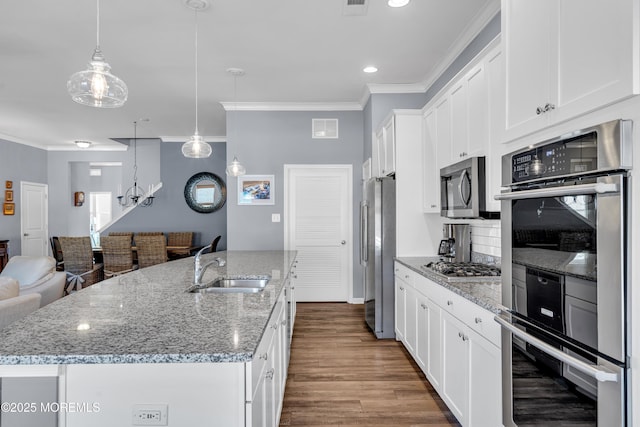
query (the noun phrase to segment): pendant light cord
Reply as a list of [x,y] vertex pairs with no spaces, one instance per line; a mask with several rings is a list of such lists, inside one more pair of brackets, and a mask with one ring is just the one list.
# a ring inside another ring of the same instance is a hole
[[134,146],[134,164],[133,168],[134,172],[133,176],[134,184],[134,195],[136,195],[137,191],[137,121],[134,121],[134,142],[133,140]]
[[96,10],[97,10],[96,17],[97,24],[96,26],[97,30],[96,39],[96,45],[98,50],[99,50],[100,44],[100,36],[99,38],[100,30],[100,18],[99,20],[100,15],[100,11],[99,0],[96,0],[96,5],[97,3]]
[[196,102],[195,104],[196,126],[195,133],[198,134],[198,11],[199,10],[195,9],[195,66],[195,98]]

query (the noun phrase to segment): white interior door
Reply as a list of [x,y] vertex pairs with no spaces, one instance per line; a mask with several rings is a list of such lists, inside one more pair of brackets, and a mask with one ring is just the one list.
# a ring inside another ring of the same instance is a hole
[[47,202],[48,192],[48,186],[45,184],[21,182],[21,254],[28,256],[43,256],[48,254],[48,206]]
[[353,262],[352,221],[352,165],[285,165],[285,249],[298,251],[295,282],[296,290],[296,300],[301,301],[348,301],[351,295]]

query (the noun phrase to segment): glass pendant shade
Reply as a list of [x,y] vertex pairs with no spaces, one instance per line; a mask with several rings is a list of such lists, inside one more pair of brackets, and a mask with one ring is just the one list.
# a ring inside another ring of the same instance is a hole
[[182,153],[184,157],[191,158],[205,158],[209,157],[212,153],[212,147],[205,141],[201,135],[199,135],[197,129],[195,133],[189,140],[182,145]]
[[121,107],[126,102],[128,95],[128,89],[125,83],[120,79],[111,73],[109,64],[104,61],[104,57],[98,47],[96,47],[91,61],[88,65],[87,69],[73,74],[67,83],[67,89],[73,100],[78,103],[84,105],[101,108],[114,108]]
[[67,89],[73,100],[80,104],[93,107],[104,108],[114,108],[121,107],[127,101],[128,95],[128,89],[125,83],[110,72],[111,66],[105,62],[105,58],[100,49],[100,1],[96,0],[96,47],[86,70],[75,73],[71,76],[67,83]]
[[238,161],[237,157],[234,156],[234,158],[232,162],[227,166],[226,170],[226,174],[230,176],[234,176],[235,177],[244,175],[246,172],[246,168]]

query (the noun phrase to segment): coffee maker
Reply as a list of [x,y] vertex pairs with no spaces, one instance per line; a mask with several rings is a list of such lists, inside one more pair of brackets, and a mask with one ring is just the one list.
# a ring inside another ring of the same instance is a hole
[[443,238],[440,242],[438,253],[445,261],[458,263],[463,262],[470,262],[471,243],[470,228],[470,224],[443,224]]

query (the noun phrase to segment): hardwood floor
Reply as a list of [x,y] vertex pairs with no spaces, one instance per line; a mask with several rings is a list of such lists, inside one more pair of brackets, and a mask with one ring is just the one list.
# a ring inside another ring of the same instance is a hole
[[289,369],[280,426],[303,426],[307,427],[333,425],[350,426],[387,426],[391,427],[448,426],[460,426],[400,342],[393,340],[377,340],[367,327],[364,320],[364,306],[342,303],[298,303]]

